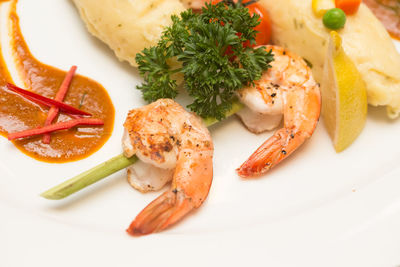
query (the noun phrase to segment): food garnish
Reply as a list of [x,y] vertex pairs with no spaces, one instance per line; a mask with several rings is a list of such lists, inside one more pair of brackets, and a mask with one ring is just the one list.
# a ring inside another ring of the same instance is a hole
[[312,7],[313,11],[316,16],[321,17],[329,10],[336,7],[333,0],[312,0]]
[[336,7],[344,11],[347,15],[351,15],[356,13],[357,12],[362,1],[363,0],[335,0],[335,3]]
[[[271,23],[267,12],[261,5],[257,3],[259,0],[234,0],[236,1],[230,0],[229,1],[223,0],[215,0],[211,2],[214,5],[221,2],[225,2],[225,4],[228,4],[234,7],[244,7],[248,8],[250,15],[256,14],[260,17],[259,19],[260,23],[254,28],[257,32],[255,39],[255,45],[265,45],[269,43],[271,38]],[[245,45],[250,45],[250,43],[246,43]]]
[[265,45],[269,43],[271,38],[272,32],[271,22],[269,18],[269,16],[267,12],[262,6],[258,4],[258,0],[254,0],[256,1],[248,1],[243,5],[248,8],[249,12],[251,15],[256,14],[260,16],[260,24],[258,25],[254,28],[257,32],[255,40],[257,46],[258,45]]
[[[76,66],[72,66],[66,76],[61,85],[59,90],[56,95],[54,99],[61,102],[63,101],[73,77],[75,73],[77,68]],[[59,108],[55,106],[52,106],[49,111],[45,122],[44,126],[46,126],[50,125],[57,116],[59,112]],[[45,144],[49,144],[51,140],[51,135],[46,133],[43,137],[42,142]]]
[[346,15],[342,9],[336,8],[334,8],[327,11],[326,12],[323,17],[323,23],[328,29],[337,30],[343,28],[346,22]]
[[19,132],[12,133],[8,135],[8,140],[13,140],[22,138],[31,137],[38,135],[54,132],[56,131],[69,129],[78,126],[97,126],[104,125],[104,121],[100,119],[84,118],[79,118],[77,119],[73,119],[68,121],[55,123],[56,124],[51,124],[46,126],[35,128],[37,129],[31,129]]
[[[324,10],[322,6],[328,6],[327,2],[333,0],[313,0],[313,10],[316,15],[323,13],[323,24],[329,29],[333,30],[337,30],[343,28],[346,22],[346,14],[351,15],[355,14],[358,10],[362,0],[335,0],[335,4],[336,8],[332,8],[328,10]],[[314,4],[318,2],[320,5]]]
[[86,116],[91,116],[91,114],[82,110],[76,108],[63,102],[54,99],[48,98],[30,91],[20,88],[15,85],[8,83],[6,88],[36,103],[44,105],[49,107],[53,107],[54,106],[65,112],[69,114],[81,115]]
[[341,38],[337,32],[332,31],[329,43],[328,53],[324,71],[324,78],[322,83],[323,109],[322,113],[326,127],[333,141],[336,151],[340,152],[350,146],[359,135],[365,126],[368,105],[365,84],[360,74],[355,65],[343,50]]
[[178,84],[174,76],[178,73],[183,73],[186,89],[194,101],[188,107],[202,117],[214,117],[220,120],[225,117],[225,113],[229,111],[235,98],[235,92],[244,86],[248,85],[259,79],[262,73],[270,67],[269,63],[273,60],[272,54],[261,47],[255,48],[242,45],[246,43],[255,44],[256,31],[254,28],[260,23],[258,14],[251,16],[247,8],[237,6],[231,1],[226,1],[214,5],[208,4],[202,9],[202,13],[194,13],[190,10],[182,12],[180,16],[172,16],[172,25],[165,30],[157,46],[144,49],[142,53],[136,54],[136,60],[139,66],[139,70],[144,79],[144,83],[136,88],[142,91],[144,99],[149,102],[162,98],[175,98],[178,94]]
[[50,144],[50,133],[57,131],[69,129],[78,126],[93,126],[104,125],[104,121],[100,119],[83,118],[77,117],[71,120],[52,124],[53,121],[58,114],[60,110],[67,111],[71,116],[82,115],[90,115],[90,114],[82,111],[62,102],[66,94],[77,67],[73,66],[67,74],[54,100],[21,88],[11,84],[7,84],[8,89],[19,94],[24,97],[37,103],[46,105],[50,107],[44,126],[33,129],[26,130],[18,132],[11,133],[6,137],[11,141],[17,139],[25,138],[43,134],[43,138],[42,142],[46,144]]

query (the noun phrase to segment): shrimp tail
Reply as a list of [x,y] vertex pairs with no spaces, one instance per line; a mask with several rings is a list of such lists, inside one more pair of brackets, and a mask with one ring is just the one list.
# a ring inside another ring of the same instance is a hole
[[283,128],[278,131],[258,148],[240,167],[236,170],[239,175],[244,178],[249,178],[261,175],[265,173],[280,162],[287,157],[293,152],[304,142],[307,137],[300,133],[295,133],[285,128]]
[[185,197],[184,193],[176,190],[166,192],[152,202],[137,215],[137,216],[126,231],[133,236],[138,236],[145,235],[160,231],[172,225],[181,219],[195,207],[191,204],[191,199]]

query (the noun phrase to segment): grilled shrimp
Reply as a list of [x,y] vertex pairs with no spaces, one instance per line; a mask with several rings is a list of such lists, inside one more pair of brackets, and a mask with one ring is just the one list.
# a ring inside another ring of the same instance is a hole
[[[320,115],[321,101],[319,85],[315,81],[312,75],[311,70],[303,59],[298,56],[291,53],[280,47],[274,46],[266,46],[267,51],[271,49],[274,55],[274,59],[269,70],[265,72],[260,80],[255,82],[254,86],[241,89],[238,93],[239,99],[246,105],[247,109],[243,112],[239,114],[242,120],[252,131],[259,132],[267,130],[279,124],[281,114],[283,114],[284,120],[283,128],[280,129],[254,152],[250,157],[237,171],[239,175],[246,178],[263,174],[287,157],[308,139],[313,133]],[[272,120],[272,122],[262,123],[257,122],[254,118],[264,120]]]
[[[199,207],[207,197],[212,182],[213,172],[213,144],[209,132],[199,117],[186,111],[177,103],[169,99],[162,99],[143,107],[130,111],[124,125],[126,133],[123,142],[124,154],[129,157],[135,154],[145,164],[150,164],[166,177],[161,177],[161,184],[168,180],[169,175],[172,179],[171,189],[164,193],[144,208],[131,224],[127,230],[129,234],[136,236],[148,234],[160,231],[170,226],[181,219],[192,210]],[[135,185],[141,186],[140,182]]]

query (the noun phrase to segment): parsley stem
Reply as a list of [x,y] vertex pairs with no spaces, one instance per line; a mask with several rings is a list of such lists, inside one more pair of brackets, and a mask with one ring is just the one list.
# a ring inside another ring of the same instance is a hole
[[[138,158],[135,156],[128,158],[121,154],[120,154],[72,178],[42,193],[41,196],[47,199],[54,200],[60,200],[89,186],[119,171],[128,167],[138,161]],[[244,106],[240,103],[236,101],[232,104],[232,109],[226,113],[226,117],[231,116],[240,110]],[[204,122],[207,126],[211,126],[217,123],[219,121],[214,118],[205,118]]]

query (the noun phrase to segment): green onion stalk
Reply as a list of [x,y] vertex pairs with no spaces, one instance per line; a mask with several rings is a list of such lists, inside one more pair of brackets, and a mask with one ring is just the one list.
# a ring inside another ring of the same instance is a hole
[[[125,168],[126,168],[135,163],[139,160],[135,155],[128,158],[124,154],[120,154],[72,178],[42,193],[41,196],[47,199],[54,200],[60,200],[85,188]],[[231,110],[227,112],[226,117],[231,116],[237,112],[244,106],[237,101],[233,103]],[[219,121],[214,118],[205,118],[204,122],[207,127],[215,124]]]

